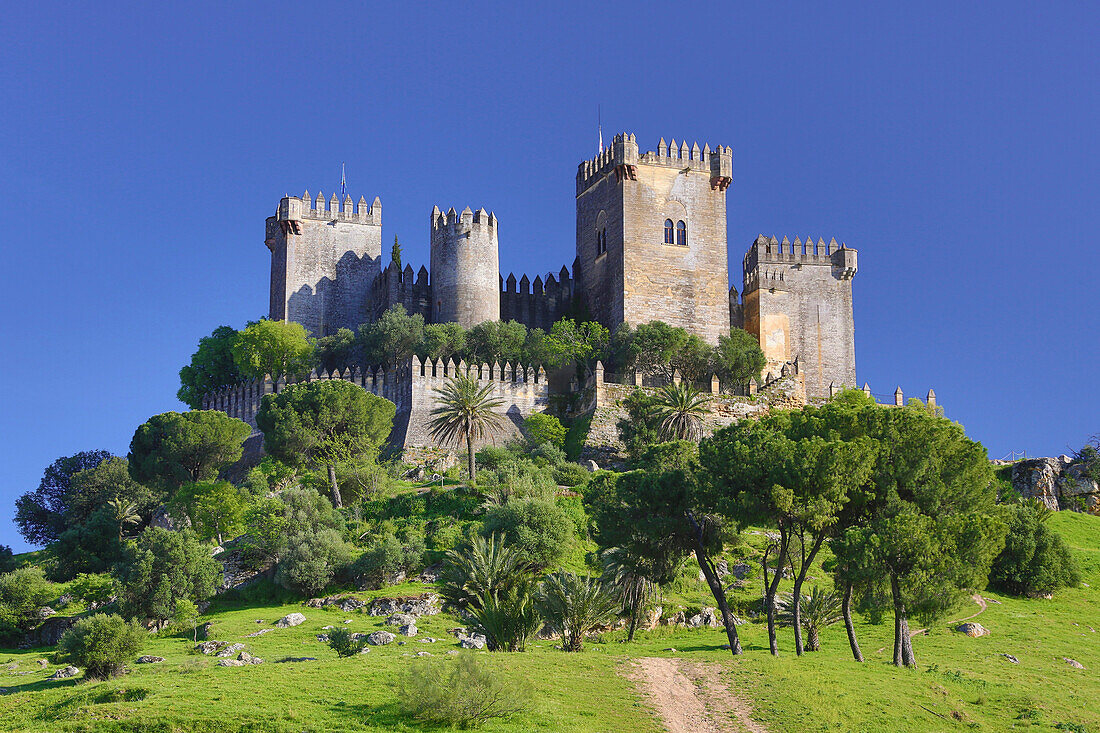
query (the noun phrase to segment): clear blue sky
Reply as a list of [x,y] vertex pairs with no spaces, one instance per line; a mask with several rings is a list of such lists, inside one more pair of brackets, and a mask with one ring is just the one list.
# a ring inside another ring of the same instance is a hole
[[997,458],[1014,449],[1049,455],[1071,450],[1100,429],[1100,382],[1096,280],[1100,270],[1098,9],[1087,3],[973,3],[737,4],[646,6],[591,2],[444,6],[398,3],[362,7],[194,2],[171,14],[158,3],[15,3],[0,24],[0,195],[4,202],[0,422],[0,542],[26,548],[11,522],[15,496],[35,488],[45,466],[58,456],[99,447],[124,455],[135,427],[152,414],[176,408],[177,373],[203,334],[266,314],[269,262],[262,227],[283,193],[334,192],[345,161],[351,194],[383,198],[385,243],[397,233],[414,268],[426,263],[432,204],[490,208],[499,216],[503,271],[554,272],[574,257],[574,179],[578,162],[596,152],[596,105],[602,105],[605,136],[628,129],[647,150],[661,137],[733,146],[734,182],[728,193],[730,261],[738,280],[742,254],[757,233],[838,238],[861,252],[855,291],[858,378],[880,393],[936,391],[946,410]]

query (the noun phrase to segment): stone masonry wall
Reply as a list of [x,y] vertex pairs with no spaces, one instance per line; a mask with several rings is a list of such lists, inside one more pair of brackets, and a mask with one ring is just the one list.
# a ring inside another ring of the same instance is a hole
[[496,216],[480,208],[476,213],[468,207],[458,215],[452,207],[445,215],[438,208],[434,208],[431,217],[431,258],[430,269],[432,297],[432,323],[457,322],[466,329],[485,321],[500,320],[500,299],[497,221]]

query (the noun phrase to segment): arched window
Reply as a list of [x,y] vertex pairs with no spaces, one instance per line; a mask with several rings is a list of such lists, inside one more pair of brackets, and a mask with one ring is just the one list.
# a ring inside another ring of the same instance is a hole
[[606,234],[606,228],[597,230],[596,235],[596,240],[597,248],[596,253],[597,257],[607,251]]
[[676,245],[687,246],[687,238],[686,225],[684,221],[681,220],[676,223]]
[[672,219],[666,219],[664,226],[664,244],[674,244],[673,224]]

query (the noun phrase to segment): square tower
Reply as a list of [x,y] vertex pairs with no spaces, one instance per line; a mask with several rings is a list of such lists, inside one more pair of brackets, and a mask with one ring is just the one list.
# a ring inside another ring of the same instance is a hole
[[635,325],[657,319],[696,334],[712,344],[730,331],[730,318],[726,224],[726,192],[732,177],[732,151],[727,147],[716,148],[660,143],[656,152],[639,153],[634,134],[617,134],[608,150],[580,165],[577,178],[577,288],[594,317],[610,329],[625,321]]
[[374,283],[381,270],[381,204],[377,196],[370,208],[362,196],[354,209],[351,197],[345,197],[342,207],[334,193],[327,205],[322,193],[313,201],[307,191],[302,198],[285,196],[280,202],[276,215],[267,219],[265,242],[271,253],[270,319],[300,322],[315,338],[331,334],[342,328],[354,329],[370,320],[369,303]]

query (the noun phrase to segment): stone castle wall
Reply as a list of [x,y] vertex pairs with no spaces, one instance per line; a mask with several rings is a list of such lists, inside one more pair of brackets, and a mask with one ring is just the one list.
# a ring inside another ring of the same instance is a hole
[[497,221],[495,215],[480,208],[476,213],[468,207],[459,214],[452,208],[444,215],[437,207],[432,211],[430,248],[431,252],[432,322],[440,323],[455,322],[466,328],[488,321],[500,320],[500,299]]

